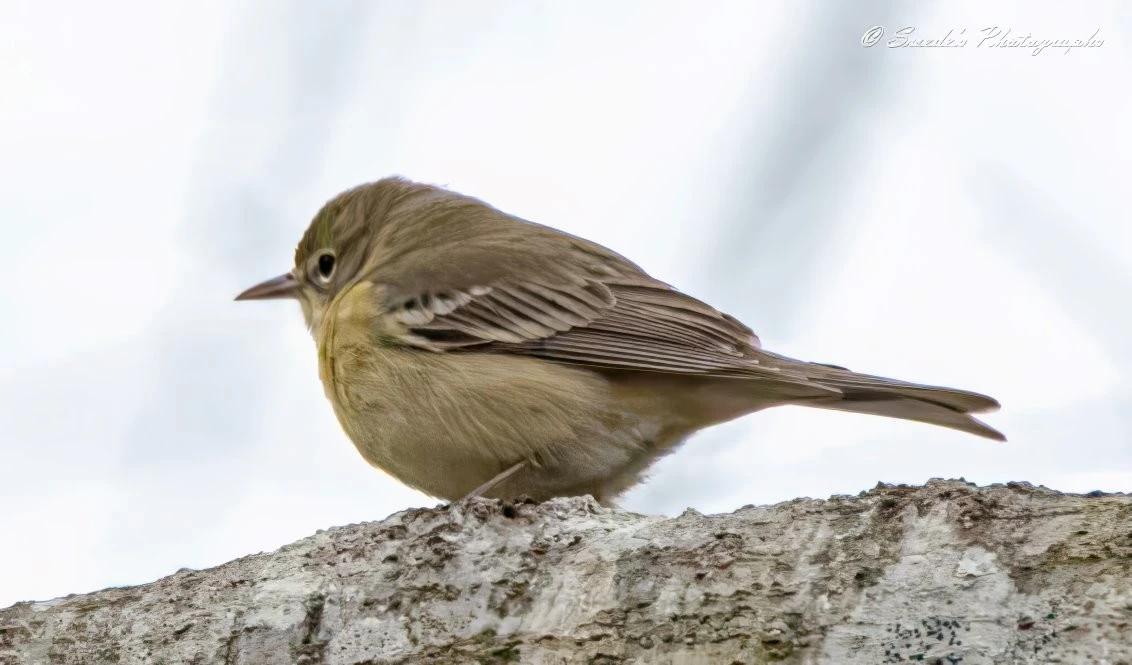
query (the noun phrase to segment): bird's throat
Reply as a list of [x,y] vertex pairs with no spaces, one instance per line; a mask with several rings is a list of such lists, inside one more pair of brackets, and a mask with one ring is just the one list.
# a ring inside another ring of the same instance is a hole
[[347,358],[351,348],[365,350],[373,346],[379,310],[373,292],[374,285],[366,280],[349,287],[335,297],[325,310],[316,333],[319,357],[319,373],[327,396],[335,405],[349,406],[349,395],[338,379],[342,361]]

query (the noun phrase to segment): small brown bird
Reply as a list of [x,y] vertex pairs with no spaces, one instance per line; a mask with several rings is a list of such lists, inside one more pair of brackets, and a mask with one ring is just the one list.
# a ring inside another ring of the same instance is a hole
[[588,494],[607,504],[638,481],[653,462],[675,450],[692,432],[770,407],[800,405],[920,421],[1003,441],[1003,435],[970,415],[999,408],[995,400],[981,394],[866,375],[835,366],[795,360],[763,350],[757,336],[741,322],[653,278],[628,260],[601,245],[506,214],[477,199],[399,178],[388,178],[343,192],[320,209],[296,249],[292,271],[242,292],[236,299],[297,298],[318,346],[321,381],[342,427],[367,461],[423,493],[450,500],[474,495],[542,498]]

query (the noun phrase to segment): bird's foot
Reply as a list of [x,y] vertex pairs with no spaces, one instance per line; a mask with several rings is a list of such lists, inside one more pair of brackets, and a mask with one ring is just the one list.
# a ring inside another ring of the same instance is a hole
[[528,463],[524,460],[510,467],[479,486],[461,499],[461,502],[465,502],[471,499],[482,496],[513,475],[525,467]]

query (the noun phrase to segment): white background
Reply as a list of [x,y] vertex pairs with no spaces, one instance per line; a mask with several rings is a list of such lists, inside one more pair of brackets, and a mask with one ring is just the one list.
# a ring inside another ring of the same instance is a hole
[[[0,193],[7,285],[0,293],[0,605],[151,580],[185,566],[199,568],[284,544],[324,527],[384,517],[405,507],[435,504],[365,464],[339,429],[318,383],[314,347],[294,303],[232,303],[242,288],[289,269],[293,247],[318,206],[344,188],[393,173],[450,186],[518,215],[597,240],[753,326],[770,350],[878,374],[977,390],[998,397],[1005,408],[988,419],[1011,438],[1006,445],[919,424],[802,409],[765,412],[698,435],[623,500],[626,508],[653,513],[728,511],[746,504],[861,491],[875,484],[961,476],[981,484],[1021,479],[1068,491],[1132,489],[1132,284],[1130,16],[1126,2],[976,2],[488,2],[41,2],[0,0]],[[1071,51],[979,46],[982,29],[1053,39],[1103,38],[1103,47]],[[891,32],[909,25],[924,39],[962,34],[970,43],[959,48],[886,48]],[[860,36],[875,24],[889,30],[881,44],[863,49]]]

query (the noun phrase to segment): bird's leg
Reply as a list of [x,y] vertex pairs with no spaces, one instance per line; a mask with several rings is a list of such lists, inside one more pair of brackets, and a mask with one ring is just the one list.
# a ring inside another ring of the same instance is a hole
[[503,471],[479,486],[466,495],[462,500],[466,500],[480,496],[489,491],[526,466],[527,462],[525,460],[519,462]]

